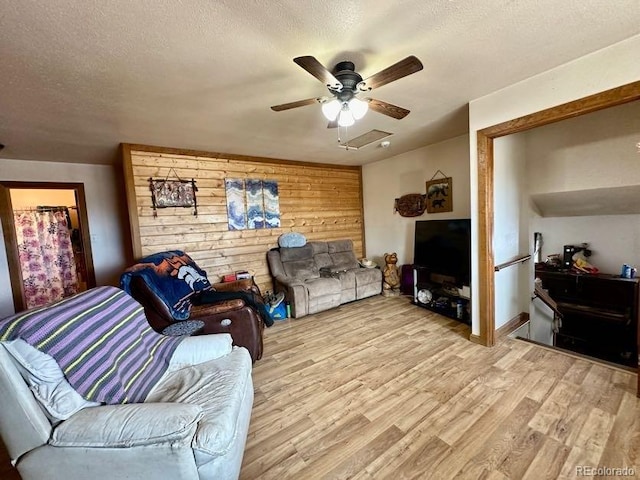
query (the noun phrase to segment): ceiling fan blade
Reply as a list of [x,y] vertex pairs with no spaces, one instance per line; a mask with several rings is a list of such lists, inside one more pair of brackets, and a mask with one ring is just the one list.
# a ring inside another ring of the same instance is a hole
[[328,122],[327,128],[337,128],[338,126],[338,119],[336,118],[335,120],[331,121]]
[[304,56],[300,57],[296,57],[293,61],[323,83],[329,88],[333,90],[341,90],[343,87],[342,83],[313,56]]
[[369,77],[359,84],[360,90],[365,91],[377,88],[414,73],[423,69],[423,65],[417,57],[413,56],[410,56],[402,60]]
[[272,110],[277,111],[282,111],[290,109],[305,106],[320,102],[318,101],[320,100],[316,97],[289,103],[273,106],[271,108]]
[[369,108],[374,111],[391,117],[397,119],[401,119],[407,116],[411,111],[403,108],[389,103],[374,99],[367,99],[369,103]]

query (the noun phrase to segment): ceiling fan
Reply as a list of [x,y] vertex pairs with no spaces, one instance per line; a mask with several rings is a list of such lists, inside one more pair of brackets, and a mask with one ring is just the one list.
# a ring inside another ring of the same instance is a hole
[[379,100],[371,98],[361,99],[357,96],[422,70],[423,66],[419,59],[414,56],[410,56],[363,80],[361,75],[355,71],[355,64],[349,61],[339,62],[331,73],[314,56],[302,56],[294,58],[295,63],[326,85],[331,97],[316,97],[270,107],[276,112],[318,103],[322,104],[322,112],[329,121],[329,128],[340,126],[348,127],[364,116],[369,108],[374,111],[400,120],[411,112],[401,107]]

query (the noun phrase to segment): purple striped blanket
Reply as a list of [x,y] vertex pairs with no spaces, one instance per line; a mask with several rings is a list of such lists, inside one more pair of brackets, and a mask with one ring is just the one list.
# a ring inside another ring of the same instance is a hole
[[115,287],[98,287],[65,299],[51,305],[19,313],[0,321],[0,340],[10,340],[20,338],[56,360],[72,387],[87,400],[110,404],[142,402],[155,384],[166,370],[170,358],[182,338],[159,335],[148,324],[142,306],[125,292]]

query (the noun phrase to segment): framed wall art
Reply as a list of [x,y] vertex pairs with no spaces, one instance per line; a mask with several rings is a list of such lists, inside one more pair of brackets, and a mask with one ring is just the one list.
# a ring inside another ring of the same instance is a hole
[[276,180],[246,179],[225,179],[225,185],[227,206],[228,226],[229,230],[237,230],[267,228],[275,228],[280,227],[280,218],[278,184]]
[[451,212],[453,209],[452,177],[446,177],[444,178],[435,179],[433,178],[426,182],[426,207],[427,213],[432,213]]
[[251,229],[264,228],[265,220],[263,185],[262,180],[256,179],[245,179],[246,202],[247,228]]
[[265,228],[278,228],[281,226],[279,204],[279,193],[277,180],[264,180],[263,183],[264,210],[265,218]]
[[228,225],[228,230],[243,230],[247,228],[246,213],[246,199],[244,189],[244,179],[225,179],[226,201],[227,205]]
[[162,208],[175,207],[194,208],[193,214],[197,217],[196,183],[194,179],[189,180],[175,179],[157,179],[149,178],[152,201],[153,213],[155,218],[157,215],[157,209]]

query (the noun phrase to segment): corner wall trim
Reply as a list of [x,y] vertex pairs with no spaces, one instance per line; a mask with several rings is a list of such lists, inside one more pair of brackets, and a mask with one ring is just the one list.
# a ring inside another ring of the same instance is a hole
[[521,312],[515,316],[506,323],[496,330],[496,337],[500,338],[506,336],[524,324],[529,320],[529,313],[525,312]]

